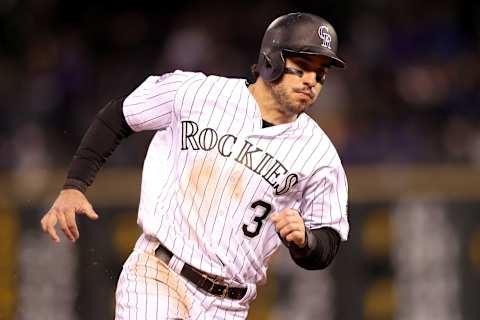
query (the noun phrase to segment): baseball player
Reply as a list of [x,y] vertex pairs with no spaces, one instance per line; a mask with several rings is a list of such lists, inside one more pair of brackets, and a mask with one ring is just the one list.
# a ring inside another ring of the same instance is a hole
[[83,214],[92,219],[99,218],[83,193],[93,182],[98,171],[120,141],[133,133],[148,130],[156,131],[144,163],[138,220],[143,232],[123,267],[116,290],[116,319],[246,319],[250,302],[256,297],[256,285],[265,281],[268,262],[282,243],[287,246],[294,262],[305,269],[323,269],[329,265],[337,253],[341,240],[347,240],[349,229],[347,217],[347,181],[339,156],[328,137],[304,111],[317,99],[330,67],[344,67],[344,61],[337,56],[337,36],[333,27],[323,18],[308,13],[291,13],[278,18],[271,23],[264,35],[257,64],[252,67],[256,81],[250,85],[246,80],[180,71],[149,77],[127,97],[112,101],[100,111],[85,135],[72,161],[64,187],[50,210],[41,219],[42,229],[56,241],[60,241],[55,229],[57,222],[68,239],[75,241],[80,237],[75,220],[76,214]]

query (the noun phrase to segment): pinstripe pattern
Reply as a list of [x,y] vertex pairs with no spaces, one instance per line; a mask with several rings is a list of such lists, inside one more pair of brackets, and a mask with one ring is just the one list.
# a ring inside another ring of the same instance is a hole
[[[253,202],[260,200],[271,205],[271,212],[292,208],[298,210],[309,228],[329,226],[337,230],[343,240],[347,239],[349,228],[346,209],[348,189],[345,173],[336,151],[328,137],[308,115],[302,114],[292,123],[263,128],[260,110],[242,79],[231,79],[194,73],[177,71],[160,77],[149,77],[124,101],[124,114],[127,122],[134,131],[157,130],[145,160],[138,222],[144,231],[125,265],[117,288],[117,319],[163,319],[167,316],[192,319],[245,319],[250,301],[256,294],[256,284],[265,280],[268,262],[281,243],[271,222],[266,217],[260,225],[253,219],[265,213],[264,207],[252,207]],[[249,292],[242,302],[208,296],[177,275],[183,263],[224,278],[233,284],[249,286]],[[171,250],[176,260],[167,268],[152,254],[159,242]],[[297,177],[294,185],[287,185],[289,175]]]

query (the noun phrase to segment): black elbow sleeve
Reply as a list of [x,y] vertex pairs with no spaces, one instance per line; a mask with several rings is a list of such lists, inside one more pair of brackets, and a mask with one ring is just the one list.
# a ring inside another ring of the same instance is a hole
[[112,100],[98,112],[94,120],[85,134],[77,150],[74,155],[67,174],[67,179],[62,189],[76,189],[84,193],[88,186],[92,184],[98,172],[110,155],[114,152],[120,141],[128,137],[133,131],[128,125],[123,114],[123,104],[124,98]]

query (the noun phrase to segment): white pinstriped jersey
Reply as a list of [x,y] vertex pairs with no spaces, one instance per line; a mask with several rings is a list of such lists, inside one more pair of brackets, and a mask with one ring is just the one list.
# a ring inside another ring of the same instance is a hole
[[234,79],[189,72],[177,71],[161,76],[150,76],[124,101],[124,114],[128,124],[134,131],[159,130],[151,144],[144,164],[138,222],[145,234],[155,236],[179,258],[199,269],[241,283],[257,283],[265,280],[268,260],[281,243],[269,216],[273,212],[288,208],[297,209],[301,214],[307,227],[312,229],[328,226],[337,230],[343,240],[347,239],[349,228],[346,209],[348,188],[344,170],[337,153],[328,137],[308,115],[302,113],[295,122],[263,128],[260,110],[243,79]]

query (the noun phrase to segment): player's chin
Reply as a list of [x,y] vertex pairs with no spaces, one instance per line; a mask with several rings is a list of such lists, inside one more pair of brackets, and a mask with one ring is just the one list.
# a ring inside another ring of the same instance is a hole
[[309,99],[311,100],[297,101],[294,105],[293,103],[294,112],[297,114],[299,114],[306,111],[313,103],[313,100]]
[[297,96],[290,97],[290,99],[286,101],[286,107],[288,111],[294,114],[299,114],[305,112],[313,103],[313,99],[305,98],[307,97],[302,97],[297,95]]
[[293,107],[289,108],[289,111],[291,114],[298,115],[302,113],[307,112],[305,111],[309,108],[304,107],[300,107],[296,106],[297,107]]

